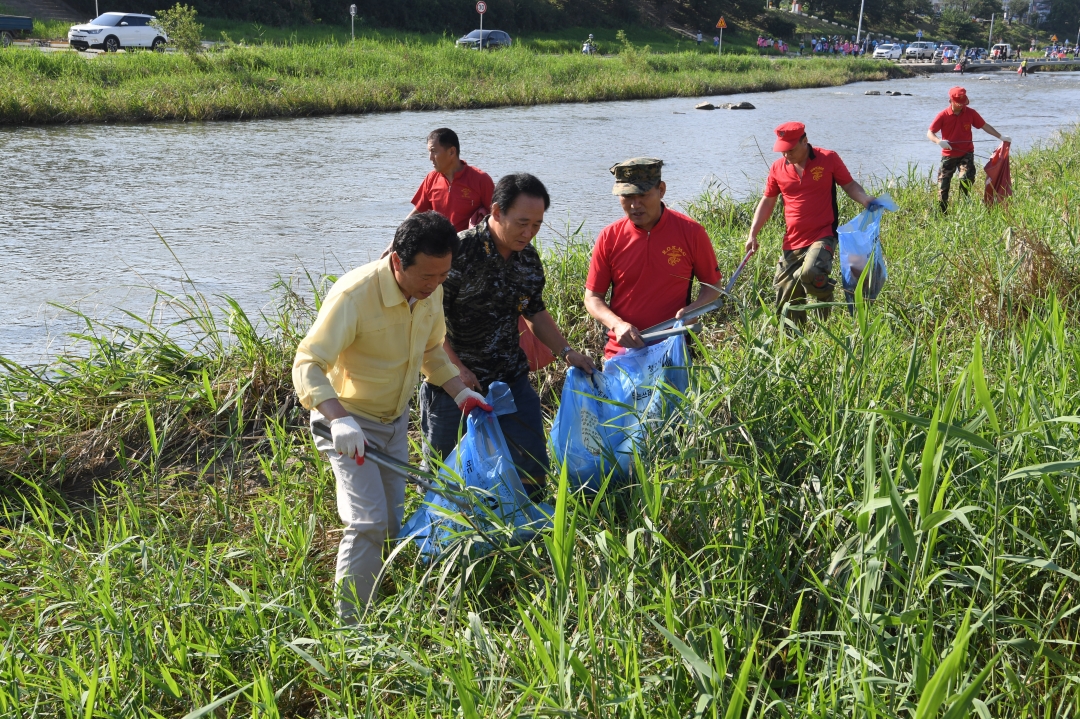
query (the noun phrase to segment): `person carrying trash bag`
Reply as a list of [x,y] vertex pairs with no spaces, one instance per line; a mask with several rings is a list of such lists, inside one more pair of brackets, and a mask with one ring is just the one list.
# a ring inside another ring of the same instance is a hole
[[[803,303],[808,296],[822,302],[833,302],[835,282],[831,277],[838,228],[837,186],[863,207],[869,207],[874,201],[852,177],[837,152],[810,146],[803,122],[789,122],[776,127],[777,138],[772,150],[783,154],[770,168],[764,193],[756,208],[745,249],[754,254],[759,248],[758,235],[771,216],[779,197],[783,195],[786,229],[773,284],[777,312],[782,318],[785,314],[800,326],[806,322],[806,312],[787,307]],[[820,320],[828,319],[829,307],[817,309]]]
[[312,423],[329,421],[331,440],[316,436],[316,448],[327,455],[335,476],[338,514],[345,525],[339,545],[335,575],[338,613],[344,624],[356,624],[366,603],[373,601],[385,542],[397,535],[403,515],[405,478],[399,473],[364,461],[366,443],[399,462],[408,462],[408,406],[420,372],[449,395],[466,412],[485,403],[483,396],[465,386],[443,348],[445,333],[441,288],[460,242],[449,220],[434,211],[409,216],[396,230],[390,255],[341,275],[325,297],[313,325],[298,346],[291,375],[301,405],[310,410]]
[[[714,287],[722,280],[714,249],[705,228],[689,217],[669,208],[663,202],[667,186],[661,178],[662,159],[638,157],[614,165],[609,171],[616,177],[612,193],[617,196],[626,217],[604,228],[597,237],[591,258],[584,301],[587,312],[607,328],[608,341],[604,349],[605,357],[610,358],[623,348],[644,348],[641,329],[683,314],[718,299],[720,291]],[[702,284],[697,300],[691,301],[695,277]]]
[[[570,365],[590,374],[596,368],[589,357],[571,347],[544,305],[543,292],[546,280],[540,255],[530,243],[541,227],[551,200],[543,183],[531,174],[521,173],[501,177],[493,192],[491,214],[474,227],[459,234],[461,248],[455,256],[442,292],[447,329],[445,348],[466,386],[484,392],[496,381],[508,384],[518,411],[500,418],[501,431],[508,438],[515,466],[528,495],[537,500],[543,495],[548,467],[547,445],[540,400],[530,381],[528,359],[520,344],[518,328],[521,316],[538,339]],[[452,396],[431,381],[421,384],[421,426],[427,446],[446,461],[457,444],[465,417]]]
[[970,107],[966,89],[962,87],[952,87],[949,92],[949,106],[935,116],[927,132],[927,137],[943,149],[938,177],[939,191],[939,208],[942,213],[947,212],[952,178],[958,171],[962,172],[960,187],[963,194],[967,195],[976,175],[972,128],[981,129],[1005,143],[1011,143],[1011,138],[1000,133],[986,122],[975,110]]
[[525,541],[539,531],[549,526],[553,508],[530,500],[514,466],[512,456],[498,418],[517,413],[517,406],[507,383],[496,381],[491,383],[486,402],[492,409],[475,408],[466,415],[466,429],[458,444],[445,459],[445,467],[438,471],[444,487],[453,488],[454,493],[427,491],[423,504],[404,524],[399,537],[416,541],[422,554],[431,557],[440,555],[455,538],[477,528],[484,540],[502,543]]
[[862,296],[867,300],[877,299],[887,277],[886,264],[880,238],[881,219],[885,211],[895,212],[899,209],[889,194],[883,194],[867,209],[848,222],[838,228],[839,259],[844,293],[852,309],[858,284],[869,263],[873,262],[865,277]]

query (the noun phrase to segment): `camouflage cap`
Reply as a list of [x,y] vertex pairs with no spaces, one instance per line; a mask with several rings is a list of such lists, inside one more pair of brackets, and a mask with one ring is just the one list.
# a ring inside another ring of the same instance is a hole
[[637,157],[619,163],[611,167],[610,171],[615,177],[616,181],[612,191],[614,195],[625,195],[642,194],[647,192],[658,185],[661,180],[661,169],[663,161],[655,158]]

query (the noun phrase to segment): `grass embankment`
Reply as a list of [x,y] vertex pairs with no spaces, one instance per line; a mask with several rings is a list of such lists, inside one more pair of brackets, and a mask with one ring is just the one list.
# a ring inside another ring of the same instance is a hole
[[688,96],[837,85],[858,80],[883,79],[904,72],[889,64],[867,61],[778,61],[744,56],[718,57],[698,53],[652,54],[631,47],[611,58],[540,54],[521,48],[489,53],[462,51],[446,41],[435,46],[358,41],[355,45],[293,45],[285,47],[236,47],[196,57],[148,52],[108,56],[89,61],[72,53],[44,53],[14,49],[0,50],[0,124],[229,119],[403,110],[420,110]]
[[[339,527],[330,468],[314,451],[288,383],[293,346],[315,311],[311,288],[283,293],[280,310],[256,328],[234,305],[213,309],[195,296],[164,301],[152,323],[135,330],[90,323],[79,353],[37,370],[9,365],[0,377],[0,588],[0,708],[17,716],[175,716],[219,701],[218,716],[519,716],[736,717],[937,716],[939,700],[992,717],[1072,716],[1078,707],[1080,530],[1078,514],[1080,327],[1076,305],[1080,130],[1052,149],[1033,152],[1013,164],[1018,193],[1007,210],[959,200],[946,218],[933,213],[934,194],[925,177],[902,178],[890,188],[903,209],[884,223],[890,278],[882,300],[786,337],[766,303],[781,229],[775,220],[737,292],[737,306],[704,334],[684,422],[653,435],[631,487],[597,501],[559,496],[573,522],[513,553],[517,559],[455,551],[428,567],[406,546],[389,567],[382,599],[356,633],[336,627],[329,591]],[[579,346],[600,349],[599,333],[580,308],[589,245],[577,236],[563,253],[548,256],[548,304]],[[736,263],[752,206],[709,196],[692,208],[712,232],[724,269]],[[550,410],[559,377],[548,371],[541,380]]]

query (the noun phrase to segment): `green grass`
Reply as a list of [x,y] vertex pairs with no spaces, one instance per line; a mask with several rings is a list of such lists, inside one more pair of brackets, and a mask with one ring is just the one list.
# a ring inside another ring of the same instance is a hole
[[[958,198],[947,216],[936,214],[929,179],[915,172],[887,183],[902,210],[886,219],[883,235],[891,275],[882,298],[798,331],[783,332],[767,301],[782,228],[773,220],[729,310],[703,334],[682,421],[651,434],[631,486],[596,501],[557,492],[562,519],[546,538],[512,550],[516,562],[458,544],[442,561],[426,566],[408,546],[390,563],[382,599],[357,631],[342,630],[334,620],[329,586],[338,531],[330,469],[314,449],[288,382],[293,347],[312,319],[324,282],[282,285],[280,308],[262,318],[246,317],[235,304],[210,305],[197,294],[164,298],[148,321],[133,328],[92,321],[75,350],[48,367],[6,366],[0,377],[0,710],[9,716],[173,717],[214,705],[218,717],[624,716],[629,717],[930,717],[945,716],[1070,717],[1080,705],[1077,604],[1080,558],[1077,280],[1080,129],[1053,145],[1014,159],[1015,197],[1006,209]],[[547,304],[577,344],[598,353],[602,339],[580,306],[590,240],[568,230],[556,250],[549,236]],[[725,270],[736,264],[753,206],[710,193],[688,208],[708,227]],[[560,379],[556,368],[537,378],[550,413]]]
[[612,58],[538,54],[523,47],[489,53],[468,52],[443,41],[436,45],[358,40],[355,44],[234,47],[197,57],[146,52],[98,57],[90,61],[73,53],[44,53],[11,48],[0,52],[0,123],[13,124],[126,121],[228,119],[447,108],[464,108],[702,95],[836,85],[860,80],[881,79],[905,72],[885,63],[870,61],[778,61],[746,56],[717,57],[693,52],[658,55],[631,48]]

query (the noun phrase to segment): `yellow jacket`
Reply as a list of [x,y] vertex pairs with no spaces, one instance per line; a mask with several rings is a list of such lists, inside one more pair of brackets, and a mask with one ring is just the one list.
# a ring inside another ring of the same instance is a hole
[[349,412],[383,423],[390,423],[405,411],[416,387],[421,369],[430,382],[440,386],[460,373],[443,350],[445,327],[441,286],[429,297],[416,302],[411,309],[394,278],[389,257],[349,271],[335,283],[326,297],[311,328],[298,347],[293,366],[293,380],[300,402],[305,408],[312,409],[327,399],[338,398]]

